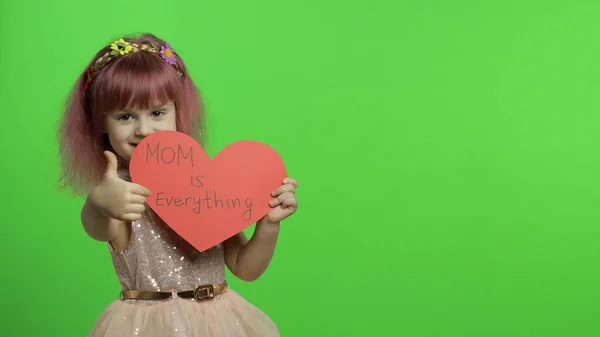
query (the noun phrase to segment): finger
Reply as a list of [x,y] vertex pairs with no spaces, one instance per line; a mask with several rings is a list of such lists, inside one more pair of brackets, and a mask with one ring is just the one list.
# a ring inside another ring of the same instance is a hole
[[291,207],[296,208],[297,208],[298,204],[297,199],[293,198],[289,198],[282,201],[281,206],[285,208]]
[[283,180],[283,184],[290,184],[294,186],[296,189],[298,186],[298,184],[296,180],[292,178],[291,178],[288,177]]
[[110,151],[104,151],[104,154],[107,160],[107,164],[105,172],[105,175],[113,177],[118,177],[117,171],[118,167],[118,163],[115,154]]
[[131,213],[138,213],[140,214],[144,212],[145,210],[145,206],[142,204],[130,204],[125,208],[126,212]]
[[294,185],[290,184],[286,184],[271,192],[271,196],[275,197],[285,192],[295,192],[296,187]]
[[146,197],[145,197],[141,195],[134,194],[130,194],[132,195],[129,195],[128,202],[132,203],[133,204],[144,204],[146,201]]
[[268,204],[272,207],[274,207],[282,203],[284,200],[292,198],[295,198],[293,193],[289,192],[284,192],[275,199],[271,200]]
[[131,189],[130,188],[131,193],[132,193],[143,196],[148,197],[151,195],[151,192],[145,187],[141,185],[133,183],[130,183]]
[[294,194],[290,192],[285,192],[283,193],[276,198],[281,202],[282,202],[287,199],[292,198],[294,198]]
[[271,207],[275,207],[279,205],[282,201],[277,198],[273,199],[269,201],[269,206]]
[[134,221],[138,220],[142,218],[142,214],[140,213],[128,213],[123,216],[121,220],[126,221]]

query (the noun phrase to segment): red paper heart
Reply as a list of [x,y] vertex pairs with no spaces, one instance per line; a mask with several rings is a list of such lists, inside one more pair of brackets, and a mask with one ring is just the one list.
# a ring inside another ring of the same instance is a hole
[[160,131],[152,134],[141,141],[134,152],[130,162],[130,172],[132,181],[149,189],[152,194],[146,201],[162,220],[183,238],[200,251],[204,251],[242,231],[267,214],[271,209],[268,203],[273,197],[269,194],[281,184],[287,173],[282,160],[274,149],[263,143],[252,141],[240,141],[230,144],[211,160],[207,154],[194,139],[182,133],[170,131]]

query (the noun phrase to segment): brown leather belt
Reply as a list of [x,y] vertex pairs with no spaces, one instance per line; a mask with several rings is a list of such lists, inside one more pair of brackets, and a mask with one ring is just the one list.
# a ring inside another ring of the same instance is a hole
[[227,291],[228,285],[226,281],[221,284],[215,286],[211,285],[203,285],[199,286],[193,290],[176,292],[141,291],[137,290],[125,290],[121,291],[121,298],[124,300],[130,299],[145,300],[169,300],[177,297],[189,299],[194,299],[197,301],[203,301],[212,299],[217,295],[223,294]]

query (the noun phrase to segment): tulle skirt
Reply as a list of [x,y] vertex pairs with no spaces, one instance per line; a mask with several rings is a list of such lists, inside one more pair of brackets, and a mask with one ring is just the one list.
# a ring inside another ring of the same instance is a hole
[[110,303],[97,320],[88,337],[193,337],[279,337],[278,329],[269,317],[234,291],[229,288],[226,293],[216,296],[211,300],[200,302],[179,298],[163,301],[116,300]]

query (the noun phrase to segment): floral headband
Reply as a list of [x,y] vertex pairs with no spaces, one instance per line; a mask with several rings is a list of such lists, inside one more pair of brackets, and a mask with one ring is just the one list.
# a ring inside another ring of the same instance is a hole
[[161,56],[168,64],[172,65],[179,75],[180,76],[184,76],[176,60],[175,54],[173,49],[169,43],[158,48],[154,43],[146,44],[130,43],[121,38],[112,43],[109,51],[95,61],[93,65],[86,69],[86,74],[87,78],[84,84],[84,92],[88,89],[90,84],[95,78],[101,69],[113,59],[122,55],[124,55],[130,52],[135,52],[144,51]]

